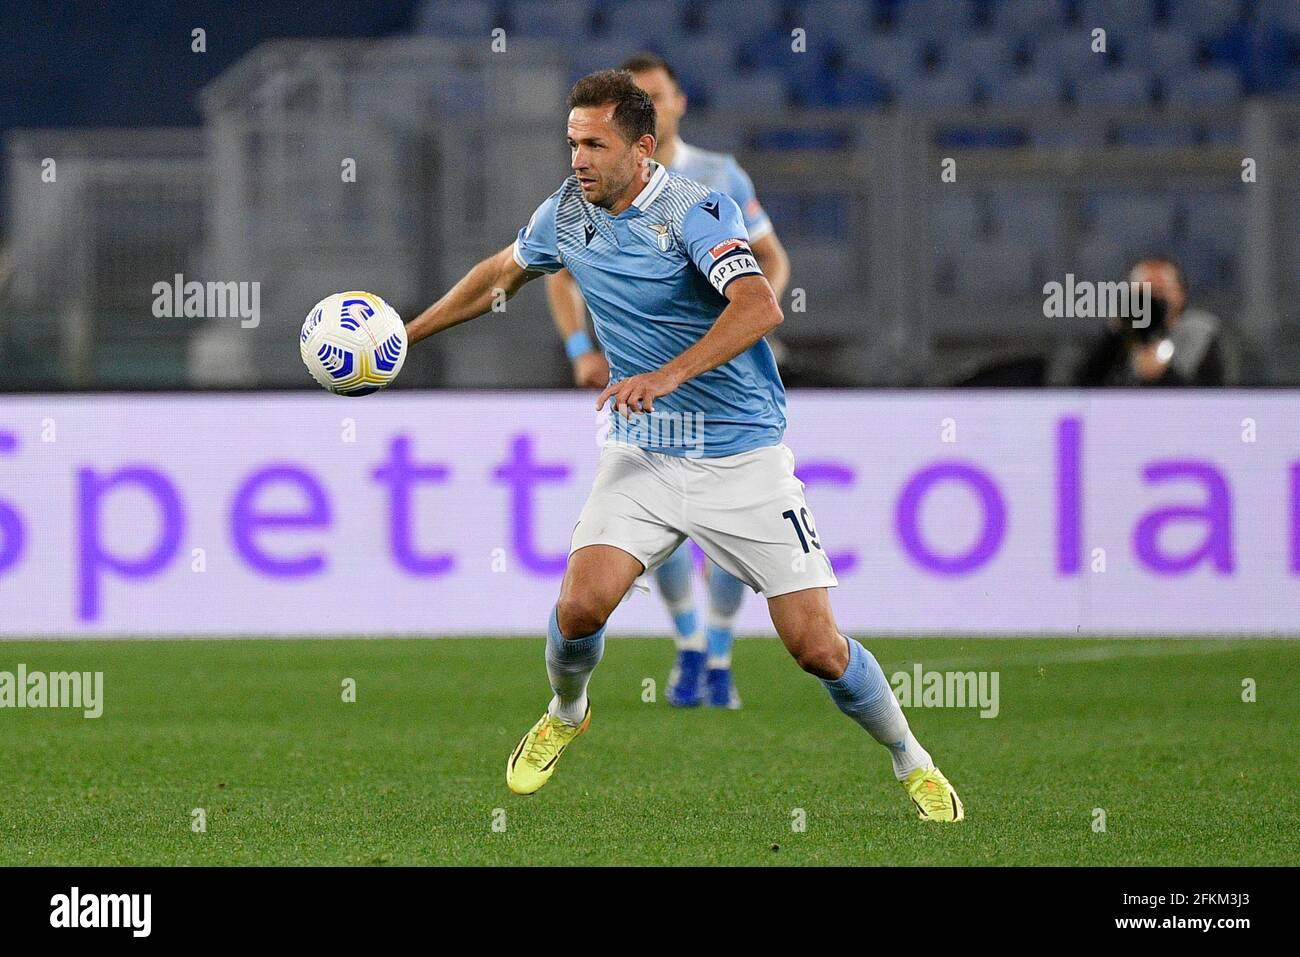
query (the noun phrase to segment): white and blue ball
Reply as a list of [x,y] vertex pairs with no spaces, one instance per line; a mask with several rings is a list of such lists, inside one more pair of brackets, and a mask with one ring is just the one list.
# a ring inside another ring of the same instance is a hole
[[300,339],[300,354],[310,373],[322,387],[339,395],[358,396],[373,393],[389,385],[401,370],[409,347],[404,324],[397,312],[377,295],[362,291],[350,291],[332,295],[322,300],[311,310],[303,324]]

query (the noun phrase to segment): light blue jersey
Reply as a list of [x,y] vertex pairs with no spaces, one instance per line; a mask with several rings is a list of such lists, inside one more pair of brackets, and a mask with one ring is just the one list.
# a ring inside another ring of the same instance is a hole
[[733,156],[694,147],[678,139],[671,171],[731,197],[741,209],[750,240],[754,242],[772,233],[774,227],[758,200],[752,181]]
[[[514,259],[525,270],[550,273],[566,267],[580,287],[609,362],[612,382],[661,368],[704,336],[728,303],[722,292],[736,277],[762,274],[751,251],[741,210],[731,197],[652,163],[650,180],[628,209],[616,216],[586,201],[576,177],[572,176],[536,210],[514,244]],[[770,347],[762,340],[729,361],[682,384],[677,390],[655,401],[655,416],[687,422],[695,440],[683,441],[669,429],[649,429],[615,415],[611,439],[629,441],[653,451],[684,456],[728,456],[781,442],[785,427],[785,394]]]

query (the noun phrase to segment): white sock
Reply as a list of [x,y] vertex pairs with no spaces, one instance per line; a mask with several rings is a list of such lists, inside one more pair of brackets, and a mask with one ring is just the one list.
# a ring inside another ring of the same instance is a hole
[[547,708],[548,713],[569,725],[576,726],[580,725],[585,717],[588,706],[588,697],[585,690],[577,698],[562,699],[557,695],[553,697]]
[[701,629],[696,631],[685,637],[678,637],[676,645],[678,651],[706,652],[707,648],[707,637],[705,631]]

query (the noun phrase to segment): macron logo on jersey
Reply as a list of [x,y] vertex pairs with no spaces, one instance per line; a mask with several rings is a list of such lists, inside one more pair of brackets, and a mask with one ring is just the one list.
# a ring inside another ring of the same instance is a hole
[[733,238],[714,245],[709,251],[712,262],[708,272],[708,281],[721,294],[732,280],[741,276],[762,273],[746,239]]

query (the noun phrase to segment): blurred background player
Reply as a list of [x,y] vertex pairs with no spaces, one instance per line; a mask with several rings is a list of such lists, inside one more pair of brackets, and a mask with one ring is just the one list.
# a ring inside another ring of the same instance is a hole
[[[703,698],[712,707],[735,709],[742,705],[732,679],[731,660],[735,620],[744,596],[744,583],[706,559],[705,577],[709,595],[708,628],[701,628],[692,591],[692,551],[687,541],[655,570],[655,580],[672,617],[676,633],[677,657],[666,690],[667,701],[677,707],[698,706]],[[657,147],[653,159],[679,174],[732,197],[742,211],[754,255],[779,300],[789,279],[789,259],[758,200],[751,180],[731,155],[707,151],[687,144],[679,137],[679,125],[688,101],[670,64],[653,53],[640,53],[624,61],[621,68],[631,72],[637,85],[648,94],[656,107]],[[572,365],[577,386],[603,388],[609,381],[609,365],[587,330],[585,303],[575,281],[566,269],[549,276],[546,287],[551,313]],[[779,362],[783,351],[777,342],[769,342]]]

